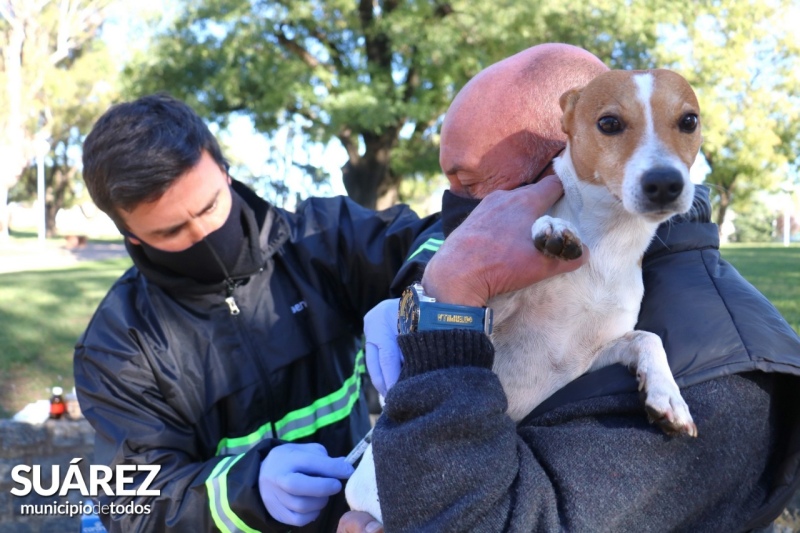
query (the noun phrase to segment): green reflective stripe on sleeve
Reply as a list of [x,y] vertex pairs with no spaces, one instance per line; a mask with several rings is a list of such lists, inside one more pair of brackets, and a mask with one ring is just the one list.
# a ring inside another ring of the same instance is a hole
[[272,424],[268,422],[252,433],[243,437],[227,438],[223,438],[218,445],[216,455],[237,455],[245,452],[263,439],[266,434],[272,435]]
[[281,439],[292,441],[313,434],[320,428],[337,422],[349,416],[353,406],[359,397],[361,381],[359,367],[364,365],[364,350],[359,350],[356,356],[354,374],[346,380],[341,388],[333,393],[316,401],[308,407],[291,412],[275,424],[275,429]]
[[211,515],[217,528],[224,533],[258,533],[258,531],[250,527],[233,512],[227,497],[227,475],[230,469],[241,459],[242,455],[225,457],[214,469],[205,483],[208,492]]
[[275,425],[280,438],[291,441],[313,434],[320,428],[334,423],[348,417],[353,406],[357,400],[360,392],[360,375],[356,373],[345,381],[345,387],[334,393],[317,401],[307,408],[290,413]]
[[[337,391],[317,400],[307,407],[290,412],[274,425],[277,436],[285,440],[295,440],[313,434],[321,428],[346,418],[350,415],[353,405],[357,402],[361,388],[361,376],[366,370],[363,350],[359,350],[356,356],[353,375],[349,377]],[[272,432],[272,425],[268,422],[251,434],[240,437],[222,439],[217,447],[217,455],[236,455],[244,453],[255,446],[260,441],[271,436]]]
[[444,241],[443,239],[430,238],[424,243],[414,252],[405,260],[409,261],[417,255],[425,250],[435,252],[440,248]]

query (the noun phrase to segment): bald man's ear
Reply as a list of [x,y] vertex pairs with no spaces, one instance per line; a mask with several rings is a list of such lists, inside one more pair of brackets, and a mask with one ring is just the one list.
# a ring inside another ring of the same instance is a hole
[[560,105],[563,112],[561,120],[562,131],[566,134],[569,134],[574,109],[580,97],[582,88],[573,88],[562,94],[559,100]]

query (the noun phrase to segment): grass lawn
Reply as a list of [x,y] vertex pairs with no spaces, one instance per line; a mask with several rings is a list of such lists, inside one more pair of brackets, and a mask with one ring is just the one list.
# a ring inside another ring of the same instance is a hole
[[74,344],[84,329],[97,306],[111,285],[131,264],[129,257],[112,260],[87,262],[65,269],[0,274],[0,418],[11,416],[25,405],[36,400],[49,398],[49,388],[59,384],[68,393],[74,385],[72,374],[72,357]]
[[788,247],[772,243],[768,244],[728,244],[721,248],[722,257],[733,265],[740,273],[772,302],[795,330],[800,334],[800,245],[794,244]]

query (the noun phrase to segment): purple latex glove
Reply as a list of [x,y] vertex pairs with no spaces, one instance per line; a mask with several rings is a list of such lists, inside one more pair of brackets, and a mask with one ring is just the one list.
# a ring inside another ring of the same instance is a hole
[[277,446],[271,450],[261,464],[258,483],[261,497],[266,509],[272,517],[282,523],[298,527],[306,525],[316,519],[327,504],[329,497],[341,491],[342,485],[341,479],[348,479],[355,469],[342,458],[331,458],[323,446],[317,443],[299,444],[289,443]]
[[364,316],[364,332],[366,339],[365,355],[367,368],[373,384],[381,396],[385,396],[387,392],[398,380],[402,364],[403,358],[397,343],[397,327],[399,303],[399,299],[390,299],[382,302],[377,305]]

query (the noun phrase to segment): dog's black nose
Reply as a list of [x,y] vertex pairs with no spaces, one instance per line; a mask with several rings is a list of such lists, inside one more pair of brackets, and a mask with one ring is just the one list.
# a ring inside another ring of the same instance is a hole
[[678,170],[672,167],[658,167],[645,172],[642,179],[642,188],[645,195],[651,202],[660,206],[664,206],[674,201],[681,194],[684,184],[683,176]]

